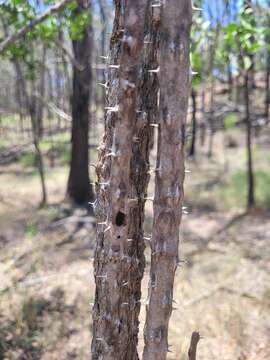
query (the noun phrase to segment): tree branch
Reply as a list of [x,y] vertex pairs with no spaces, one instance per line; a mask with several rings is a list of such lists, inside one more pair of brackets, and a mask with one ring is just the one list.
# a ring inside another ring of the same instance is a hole
[[4,52],[7,49],[15,42],[26,34],[34,28],[35,26],[44,21],[50,16],[62,10],[66,5],[72,1],[73,0],[63,0],[48,9],[31,21],[17,32],[9,36],[3,41],[0,44],[0,54]]
[[200,339],[200,334],[197,332],[193,332],[192,334],[190,346],[188,353],[188,359],[191,360],[196,360],[196,356],[197,346]]

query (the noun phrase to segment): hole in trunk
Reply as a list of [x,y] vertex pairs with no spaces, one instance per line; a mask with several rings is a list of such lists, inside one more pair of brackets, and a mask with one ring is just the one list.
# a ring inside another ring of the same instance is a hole
[[125,225],[125,220],[126,216],[123,212],[119,211],[116,216],[115,222],[117,226],[121,226]]

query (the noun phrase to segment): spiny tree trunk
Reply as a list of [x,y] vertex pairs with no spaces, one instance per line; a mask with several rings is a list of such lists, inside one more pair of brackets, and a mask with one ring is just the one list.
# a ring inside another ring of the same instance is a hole
[[189,42],[192,12],[190,0],[172,0],[166,2],[161,11],[160,79],[160,101],[159,124],[158,154],[155,187],[154,216],[152,238],[152,247],[149,292],[150,301],[147,310],[147,316],[144,335],[145,341],[144,360],[165,360],[168,352],[168,326],[172,310],[174,275],[178,264],[179,228],[182,213],[184,170],[184,153],[185,129],[190,83],[189,75],[190,71],[189,56]]
[[246,70],[245,77],[244,92],[245,90],[245,105],[246,137],[246,144],[248,160],[247,165],[248,192],[247,201],[247,206],[248,208],[252,208],[255,204],[255,190],[254,177],[253,168],[252,145],[252,125],[250,115],[250,89],[249,74],[249,70]]
[[[82,69],[73,66],[73,83],[72,106],[72,142],[71,159],[69,177],[68,181],[67,194],[70,200],[76,204],[85,204],[91,200],[94,196],[92,187],[89,180],[89,125],[90,117],[89,110],[91,77],[91,59],[93,36],[91,23],[83,31],[82,39],[73,40],[73,46],[74,56],[76,60],[82,67]],[[91,1],[77,0],[77,7],[74,11],[75,16],[91,9]]]
[[192,106],[192,137],[190,149],[189,154],[189,156],[195,156],[195,151],[197,128],[197,122],[196,115],[197,111],[196,96],[197,95],[195,90],[193,87],[191,92]]
[[[145,18],[149,2],[145,0],[131,1],[115,0],[116,12],[110,52],[108,104],[103,144],[100,149],[97,171],[98,178],[97,193],[97,243],[94,266],[96,286],[95,304],[93,311],[93,326],[92,359],[131,360],[139,359],[136,348],[138,340],[138,316],[140,308],[140,284],[143,273],[144,263],[143,251],[144,249],[142,229],[145,188],[148,181],[148,165],[147,154],[149,128],[142,117],[138,119],[137,110],[138,103],[139,69],[142,54]],[[139,173],[143,178],[139,179]],[[115,66],[119,66],[119,71]]]

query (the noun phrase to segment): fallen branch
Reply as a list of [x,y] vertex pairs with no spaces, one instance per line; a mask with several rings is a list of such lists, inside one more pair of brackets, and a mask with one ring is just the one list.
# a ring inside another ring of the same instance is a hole
[[72,1],[73,0],[62,0],[62,1],[51,7],[47,10],[45,11],[34,19],[29,22],[28,24],[23,27],[17,32],[9,36],[5,40],[0,43],[0,54],[2,53],[15,42],[19,39],[21,38],[34,28],[35,26],[44,21],[50,16],[62,10],[68,3]]

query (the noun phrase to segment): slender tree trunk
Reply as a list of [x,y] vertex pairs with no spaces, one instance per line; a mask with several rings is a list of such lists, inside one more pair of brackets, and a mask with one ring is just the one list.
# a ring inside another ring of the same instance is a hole
[[119,69],[110,66],[108,83],[109,89],[107,99],[108,103],[103,144],[100,148],[97,172],[99,181],[97,188],[97,246],[95,256],[95,272],[96,290],[95,303],[93,311],[93,327],[92,360],[106,359],[132,360],[139,359],[136,348],[138,340],[138,318],[140,307],[140,298],[141,294],[140,285],[143,274],[144,264],[143,252],[144,248],[142,227],[145,190],[148,180],[148,168],[149,136],[150,132],[148,121],[137,107],[138,103],[143,109],[138,92],[140,81],[139,67],[142,55],[145,18],[149,2],[144,0],[132,1],[115,0],[116,11],[113,31],[111,39],[110,60],[110,65],[119,65]]
[[248,192],[247,201],[247,206],[248,208],[252,208],[255,204],[255,185],[253,169],[252,145],[252,125],[250,117],[250,96],[249,89],[250,91],[249,74],[249,70],[246,70],[245,75],[245,82],[244,86],[245,96],[246,130],[246,143],[248,160],[247,165]]
[[[84,30],[82,39],[77,40],[73,40],[73,44],[74,56],[77,62],[82,65],[82,71],[73,65],[73,83],[72,106],[72,142],[71,159],[69,177],[68,181],[67,194],[70,200],[76,204],[85,204],[94,198],[92,187],[89,180],[89,128],[90,116],[89,109],[91,82],[92,75],[91,72],[91,62],[93,35],[91,23]],[[77,0],[77,8],[75,11],[75,15],[91,10],[91,1]]]
[[195,156],[196,134],[197,134],[197,123],[196,114],[197,110],[196,99],[197,94],[194,88],[193,87],[191,92],[192,106],[192,137],[191,144],[189,152],[189,156]]
[[228,73],[228,100],[231,101],[232,101],[233,97],[233,77],[232,75],[231,64],[228,56],[227,75]]
[[269,123],[270,119],[269,118],[270,113],[269,109],[270,103],[270,52],[268,52],[267,58],[266,73],[265,98],[265,115],[267,123]]
[[[43,45],[42,54],[41,71],[40,75],[39,92],[38,96],[39,95],[41,99],[43,99],[45,94],[45,83],[46,63],[46,47],[47,46]],[[43,114],[44,104],[42,101],[38,100],[37,108],[36,112],[37,124],[37,129],[39,138],[43,137]]]
[[160,80],[160,101],[159,124],[158,154],[155,187],[154,216],[152,238],[152,247],[149,292],[150,301],[147,310],[147,316],[144,335],[145,341],[143,360],[165,360],[168,352],[168,325],[172,310],[174,276],[179,260],[178,256],[179,236],[179,227],[181,219],[183,197],[184,167],[184,150],[186,117],[190,87],[189,41],[192,13],[191,0],[172,0],[166,2],[161,11]]
[[[101,44],[101,56],[106,57],[105,48],[106,50],[106,43],[107,25],[106,23],[107,21],[105,9],[105,4],[104,0],[99,0],[100,16],[101,16],[102,24]],[[101,104],[104,108],[105,105],[106,95],[105,87],[102,87],[101,90]],[[102,73],[102,83],[105,84],[106,78],[104,71]]]
[[20,64],[16,58],[13,59],[15,70],[16,68],[17,75],[20,80],[20,85],[23,92],[27,110],[28,110],[30,117],[33,143],[37,162],[37,166],[39,173],[41,183],[42,195],[41,206],[46,205],[47,201],[47,194],[45,182],[44,166],[42,153],[40,149],[39,143],[39,139],[37,123],[36,110],[35,98],[31,93],[31,97],[29,97],[27,92],[27,88]]

